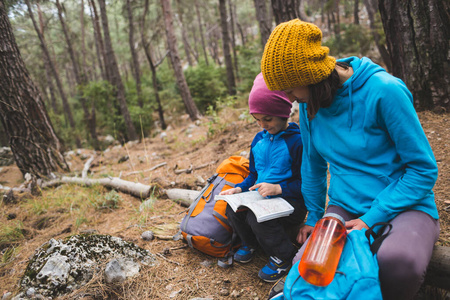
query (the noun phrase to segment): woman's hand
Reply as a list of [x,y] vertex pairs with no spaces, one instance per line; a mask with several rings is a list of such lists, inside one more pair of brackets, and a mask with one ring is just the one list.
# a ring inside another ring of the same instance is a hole
[[298,243],[302,244],[306,241],[308,237],[312,232],[314,228],[314,227],[307,225],[305,225],[301,227],[297,236],[297,239],[296,239]]
[[278,195],[282,193],[282,189],[280,185],[278,184],[272,184],[263,182],[255,185],[249,188],[250,191],[257,189],[258,189],[259,194],[264,197]]
[[233,188],[220,192],[219,195],[231,195],[237,193],[241,193],[242,191],[243,190],[239,187],[235,187],[237,188]]
[[360,219],[354,219],[345,222],[345,227],[347,228],[347,232],[349,232],[353,230],[360,230],[363,228],[369,229],[369,227]]

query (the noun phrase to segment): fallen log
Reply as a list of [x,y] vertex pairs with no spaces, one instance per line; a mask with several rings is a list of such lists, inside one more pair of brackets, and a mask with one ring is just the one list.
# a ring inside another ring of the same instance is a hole
[[450,291],[450,247],[439,246],[435,246],[433,252],[431,260],[428,267],[427,272],[425,279],[425,284],[429,285],[449,291]]
[[195,199],[199,194],[201,192],[192,190],[173,188],[175,189],[168,189],[163,192],[168,196],[168,198],[185,207],[189,207]]
[[117,190],[122,192],[127,193],[139,198],[144,199],[149,197],[152,190],[152,186],[147,185],[135,182],[128,181],[117,178],[105,178],[95,179],[63,176],[63,177],[51,180],[43,183],[41,187],[43,188],[50,187],[65,183],[82,185],[89,186],[93,185],[98,184]]
[[[433,252],[431,260],[428,267],[426,275],[424,284],[432,286],[449,291],[450,291],[450,247],[440,246],[435,246]],[[198,191],[187,190],[183,189],[170,189],[165,191],[169,199],[176,200],[183,200],[188,206],[192,203],[195,198],[199,193]]]

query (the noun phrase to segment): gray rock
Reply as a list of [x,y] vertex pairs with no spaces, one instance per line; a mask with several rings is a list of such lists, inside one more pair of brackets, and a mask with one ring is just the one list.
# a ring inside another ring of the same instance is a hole
[[126,242],[119,238],[106,235],[90,234],[81,234],[69,237],[64,240],[58,240],[52,239],[42,245],[30,259],[29,263],[20,282],[20,293],[21,297],[26,298],[25,293],[34,289],[35,293],[34,297],[41,295],[45,298],[56,298],[80,288],[92,279],[94,272],[99,272],[101,265],[105,262],[115,259],[120,269],[122,268],[124,279],[139,273],[140,265],[153,265],[156,260],[154,256],[146,250],[138,247],[134,244]]
[[131,259],[123,258],[114,259],[109,262],[106,266],[105,271],[105,281],[108,283],[120,283],[124,281],[128,278],[133,276],[139,273],[140,267],[138,263]]
[[110,284],[113,283],[120,283],[126,280],[125,272],[119,262],[115,259],[114,259],[107,264],[105,270],[105,278],[106,282]]
[[67,281],[69,273],[71,267],[69,263],[67,263],[68,257],[59,255],[54,257],[49,258],[44,266],[41,270],[36,277],[40,283],[49,283],[53,285],[53,286],[57,286],[64,285]]
[[5,293],[4,293],[1,299],[3,300],[7,300],[11,299],[12,295],[12,294],[11,292],[7,292]]
[[154,239],[154,235],[153,231],[146,231],[141,234],[141,238],[146,241],[150,241]]

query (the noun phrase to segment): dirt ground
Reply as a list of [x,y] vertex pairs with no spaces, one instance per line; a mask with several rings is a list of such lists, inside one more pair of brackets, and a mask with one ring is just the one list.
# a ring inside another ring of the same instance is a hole
[[[266,299],[271,284],[262,282],[256,275],[269,258],[260,250],[252,262],[246,265],[236,264],[228,269],[218,268],[216,259],[189,248],[183,242],[169,239],[178,231],[178,226],[184,215],[186,208],[170,200],[161,192],[155,192],[156,199],[151,210],[144,213],[139,211],[140,199],[121,193],[122,201],[117,209],[87,212],[84,221],[79,227],[69,215],[72,208],[66,210],[47,208],[44,214],[37,215],[23,209],[22,203],[27,201],[44,202],[46,196],[57,192],[50,188],[39,197],[25,197],[16,204],[0,204],[0,223],[7,224],[12,221],[7,217],[13,213],[23,224],[24,239],[14,245],[14,256],[8,260],[4,258],[7,248],[1,249],[0,274],[0,286],[3,292],[16,292],[18,281],[35,249],[51,238],[60,239],[72,234],[93,230],[101,234],[109,234],[134,243],[156,255],[159,262],[157,266],[143,268],[138,276],[128,280],[120,286],[108,286],[103,282],[101,274],[94,277],[85,287],[67,296],[67,299],[191,299],[196,297],[215,299]],[[159,133],[138,143],[129,143],[124,146],[111,146],[102,153],[81,149],[66,157],[74,175],[80,175],[86,161],[92,155],[96,155],[89,176],[95,178],[110,176],[157,187],[161,190],[172,188],[200,190],[209,176],[213,175],[218,164],[230,155],[245,155],[258,128],[254,122],[239,119],[240,110],[222,116],[221,121],[214,123],[207,117],[193,124],[185,116],[172,123],[170,128],[163,135]],[[450,114],[434,114],[430,112],[420,112],[419,117],[432,147],[439,167],[439,177],[434,190],[441,220],[441,232],[438,245],[450,246],[450,158],[448,154],[450,137]],[[15,165],[0,168],[0,185],[12,187],[19,186],[23,178]],[[141,240],[141,232],[152,229],[157,237],[152,241]],[[83,187],[73,187],[72,193],[81,193]],[[45,218],[46,226],[36,226],[39,222]],[[149,169],[164,163],[164,165],[153,170]],[[192,169],[192,172],[182,172],[183,169]]]

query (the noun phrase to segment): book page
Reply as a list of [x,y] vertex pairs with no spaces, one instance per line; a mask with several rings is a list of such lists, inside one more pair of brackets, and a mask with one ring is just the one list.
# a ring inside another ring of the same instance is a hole
[[260,200],[264,199],[264,197],[260,195],[257,191],[250,191],[248,192],[238,193],[230,195],[217,195],[215,196],[215,200],[223,200],[227,202],[234,211],[236,211],[239,207],[240,206],[247,206],[248,208],[248,204]]
[[265,198],[256,191],[251,191],[229,195],[217,195],[214,200],[222,200],[226,201],[235,212],[237,211],[240,206],[245,206],[252,210],[256,217],[258,222],[261,222],[280,217],[286,216],[292,213],[294,209],[286,200],[280,197],[272,198]]
[[292,213],[294,209],[287,201],[282,198],[277,198],[265,199],[249,204],[248,206],[254,213],[257,218],[257,222],[263,222],[272,219],[287,216]]

